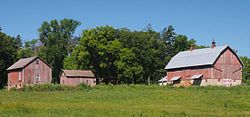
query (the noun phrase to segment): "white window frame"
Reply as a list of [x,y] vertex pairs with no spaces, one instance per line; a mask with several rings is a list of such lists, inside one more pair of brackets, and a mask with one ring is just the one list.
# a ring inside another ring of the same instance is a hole
[[36,75],[35,77],[35,81],[40,81],[41,79],[40,80],[40,75]]

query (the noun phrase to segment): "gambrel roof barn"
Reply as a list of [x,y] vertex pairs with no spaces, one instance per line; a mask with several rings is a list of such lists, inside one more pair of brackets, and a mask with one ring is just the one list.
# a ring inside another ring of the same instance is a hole
[[236,85],[241,84],[242,76],[242,70],[243,64],[242,62],[235,52],[228,46],[220,46],[216,47],[214,42],[213,41],[211,48],[208,48],[191,50],[180,52],[173,57],[170,61],[165,68],[167,71],[167,76],[169,81],[177,82],[188,81],[195,83],[193,84],[206,85]]

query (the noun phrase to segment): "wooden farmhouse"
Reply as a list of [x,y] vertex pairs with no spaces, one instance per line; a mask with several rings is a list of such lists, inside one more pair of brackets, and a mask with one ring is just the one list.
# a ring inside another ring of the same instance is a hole
[[211,48],[198,49],[194,49],[193,51],[192,47],[189,51],[186,51],[180,52],[172,58],[165,68],[167,71],[166,75],[167,75],[168,82],[169,81],[175,84],[176,83],[185,82],[190,81],[192,84],[197,85],[203,86],[214,85],[224,85],[228,86],[235,85],[240,85],[242,82],[242,70],[243,64],[242,62],[235,52],[228,46],[220,46],[216,47],[215,43],[213,40]]
[[35,84],[47,84],[51,83],[52,77],[52,67],[47,63],[38,57],[32,57],[28,58],[24,58],[19,60],[8,68],[7,70],[8,72],[8,81],[7,85],[8,89],[13,88],[20,88],[24,86],[24,85]]
[[87,70],[62,70],[61,74],[60,75],[60,83],[61,85],[76,86],[82,83],[83,83],[90,86],[95,86],[96,84],[96,79],[93,73],[91,72],[93,71]]

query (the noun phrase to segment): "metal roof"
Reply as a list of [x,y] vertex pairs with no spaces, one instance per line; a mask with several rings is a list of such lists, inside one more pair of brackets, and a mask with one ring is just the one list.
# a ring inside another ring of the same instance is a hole
[[170,81],[174,81],[180,79],[182,77],[180,76],[174,76],[174,78],[173,76],[171,80],[170,78]]
[[8,68],[7,70],[10,70],[22,68],[29,64],[31,62],[35,59],[39,57],[35,56],[34,57],[24,58],[19,60]]
[[159,82],[164,82],[168,81],[167,76],[166,76],[161,79],[157,81]]
[[213,65],[216,60],[219,56],[228,46],[219,46],[217,47],[211,48],[197,49],[190,51],[186,51],[180,52],[173,57],[170,61],[165,68],[166,70],[171,69],[177,68],[190,67],[194,66],[209,65]]
[[198,79],[202,77],[204,75],[202,74],[196,74],[192,76],[191,79]]
[[41,59],[37,56],[32,56],[34,57],[24,58],[23,58],[19,60],[8,68],[7,70],[11,70],[23,68],[25,67],[35,60],[38,59],[42,61],[46,64],[51,68],[53,67],[47,63],[43,60]]
[[91,70],[62,70],[64,74],[68,77],[79,77],[94,78],[95,77]]

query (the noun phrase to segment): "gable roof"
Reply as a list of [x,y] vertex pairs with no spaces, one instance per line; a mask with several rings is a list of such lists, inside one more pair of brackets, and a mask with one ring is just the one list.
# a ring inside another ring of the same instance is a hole
[[23,68],[28,65],[32,62],[38,58],[39,59],[45,63],[50,67],[53,68],[51,66],[41,59],[39,57],[35,56],[34,57],[24,58],[19,60],[8,68],[7,70],[11,70]]
[[242,62],[233,50],[228,46],[219,46],[217,47],[211,48],[197,49],[190,51],[186,51],[180,52],[173,57],[170,61],[165,68],[166,70],[178,68],[191,67],[196,66],[213,65],[222,52],[228,48],[236,55],[242,65],[244,64]]
[[80,77],[91,78],[95,78],[95,77],[91,70],[62,70],[62,71],[65,75],[67,77]]

